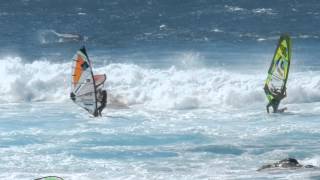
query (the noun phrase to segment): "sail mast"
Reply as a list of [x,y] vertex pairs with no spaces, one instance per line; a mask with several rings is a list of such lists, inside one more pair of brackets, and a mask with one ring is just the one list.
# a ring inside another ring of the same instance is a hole
[[92,63],[89,58],[86,52],[85,46],[84,46],[79,50],[82,51],[84,53],[88,60],[90,69],[93,82],[94,91],[95,103],[95,112],[97,109],[97,94],[96,85],[93,72],[92,67]]

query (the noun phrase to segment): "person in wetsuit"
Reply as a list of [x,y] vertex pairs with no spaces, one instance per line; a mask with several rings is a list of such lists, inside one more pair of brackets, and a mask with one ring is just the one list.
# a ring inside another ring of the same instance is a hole
[[96,111],[95,115],[100,116],[102,116],[102,112],[105,107],[106,107],[107,99],[107,94],[106,90],[101,90],[99,94],[100,94],[99,100],[101,104],[100,107],[97,108],[97,113]]
[[[276,92],[272,93],[273,95],[273,99],[270,101],[269,102],[266,107],[268,114],[269,112],[269,108],[271,105],[273,109],[273,113],[281,113],[288,109],[286,107],[284,108],[278,109],[279,105],[281,100],[286,97],[286,90],[285,88],[283,93],[279,92],[279,90],[273,90]],[[266,85],[265,90],[266,92],[271,93],[267,87]]]

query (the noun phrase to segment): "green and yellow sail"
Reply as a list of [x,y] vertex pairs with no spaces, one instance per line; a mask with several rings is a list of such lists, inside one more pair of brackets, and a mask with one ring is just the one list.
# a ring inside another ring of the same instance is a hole
[[44,177],[35,179],[36,180],[63,180],[63,178],[55,176],[48,176]]
[[285,34],[280,37],[280,38],[273,58],[269,69],[267,79],[266,78],[264,89],[267,97],[269,101],[270,101],[280,94],[281,95],[285,94],[286,89],[286,85],[288,77],[290,65],[291,57],[291,40],[289,35]]

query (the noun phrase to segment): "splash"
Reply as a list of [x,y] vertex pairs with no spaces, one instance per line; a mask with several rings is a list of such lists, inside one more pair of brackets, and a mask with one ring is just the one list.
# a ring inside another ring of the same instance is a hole
[[[194,64],[192,63],[194,58],[189,55],[185,55],[187,65],[183,61],[183,66],[179,65],[166,69],[146,68],[137,65],[129,64],[111,64],[99,67],[95,69],[96,73],[107,73],[107,89],[115,97],[120,97],[130,105],[142,105],[149,108],[162,109],[185,109],[208,108],[240,108],[255,105],[264,105],[266,101],[262,88],[264,83],[266,70],[260,73],[246,74],[239,72],[235,72],[221,68],[213,68],[209,69],[201,67],[193,68]],[[35,61],[31,63],[24,63],[20,57],[8,57],[0,60],[0,73],[2,82],[0,86],[0,103],[19,102],[48,101],[59,102],[68,101],[68,95],[70,91],[70,85],[71,63],[55,63],[47,61]],[[320,94],[318,90],[320,87],[320,72],[315,71],[311,72],[301,72],[297,73],[291,72],[288,82],[288,98],[284,99],[284,103],[303,103],[320,101]]]
[[88,38],[87,36],[84,36],[78,33],[66,33],[58,32],[54,30],[40,30],[38,33],[38,37],[41,44],[46,44],[59,43],[78,42],[85,42],[89,39]]

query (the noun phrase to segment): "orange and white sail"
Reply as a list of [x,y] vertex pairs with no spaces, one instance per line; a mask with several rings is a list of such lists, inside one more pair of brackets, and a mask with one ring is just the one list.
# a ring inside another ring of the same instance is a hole
[[97,102],[97,90],[103,87],[106,78],[105,74],[101,75],[93,75],[92,66],[85,49],[85,46],[78,51],[73,58],[74,62],[72,68],[72,81],[70,98],[77,104],[81,107],[88,111],[90,114],[94,115],[96,112],[99,104],[101,104]]

